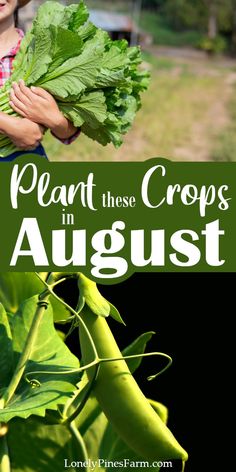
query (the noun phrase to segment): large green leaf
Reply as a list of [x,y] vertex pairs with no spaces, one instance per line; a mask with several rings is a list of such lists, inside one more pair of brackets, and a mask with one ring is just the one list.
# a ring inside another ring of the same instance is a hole
[[93,23],[89,22],[87,22],[87,23],[79,28],[78,33],[80,38],[84,41],[85,41],[92,38],[95,34],[97,30],[97,29]]
[[27,71],[21,78],[25,80],[26,84],[29,85],[34,84],[41,76],[45,74],[51,61],[52,61],[51,50],[50,31],[42,28],[38,28],[35,35],[28,48],[28,52],[31,56]]
[[46,1],[48,2],[44,2],[44,4],[40,6],[38,10],[36,19],[34,21],[33,27],[33,31],[34,33],[36,27],[39,26],[43,26],[46,28],[50,27],[50,25],[62,25],[65,13],[65,9],[63,5],[57,2],[53,1]]
[[88,400],[83,409],[79,415],[76,419],[76,424],[82,435],[84,436],[91,426],[96,420],[98,416],[102,413],[100,406],[97,400],[93,394],[91,394]]
[[100,455],[100,449],[103,436],[106,430],[108,424],[108,420],[103,412],[100,412],[98,416],[96,417],[87,430],[83,437],[83,439],[85,443],[89,458],[94,461],[104,457]]
[[12,81],[17,81],[21,78],[25,76],[27,70],[28,64],[28,54],[27,54],[29,46],[32,40],[33,34],[32,36],[32,31],[28,31],[22,41],[20,49],[16,57],[13,62],[13,73],[3,87],[2,90],[6,89],[9,83],[12,83]]
[[12,337],[9,323],[7,315],[3,306],[0,303],[0,347],[1,351],[0,362],[0,395],[1,393],[1,388],[9,382],[11,378],[14,366],[13,350],[12,345]]
[[[64,404],[71,396],[75,390],[80,377],[78,373],[68,374],[62,374],[63,371],[68,370],[75,369],[79,367],[78,359],[72,354],[60,338],[55,330],[53,320],[53,312],[50,304],[45,313],[38,330],[37,338],[32,349],[30,357],[26,365],[25,373],[40,371],[45,371],[45,373],[32,375],[30,378],[36,378],[41,384],[38,388],[33,388],[23,377],[13,397],[4,409],[0,411],[0,422],[7,422],[12,418],[16,416],[27,418],[32,414],[44,416],[46,409],[56,410],[59,404]],[[15,315],[11,317],[12,348],[14,352],[14,364],[15,366],[24,347],[37,306],[38,298],[35,296],[25,301]],[[1,344],[6,345],[6,340],[3,332],[2,335]],[[1,383],[0,388],[5,388],[9,385]],[[56,371],[57,375],[50,373]]]
[[15,313],[18,309],[21,303],[26,299],[32,296],[42,292],[45,288],[43,284],[34,273],[26,272],[0,272],[0,301],[8,312]]
[[98,128],[94,129],[86,123],[84,123],[81,128],[82,132],[86,135],[91,139],[98,142],[102,145],[105,146],[110,143],[113,142],[113,143],[117,148],[122,143],[121,139],[119,134],[114,135],[115,131],[116,131],[114,126],[113,133],[112,137],[110,136],[108,126],[107,126],[103,124]]
[[[72,57],[77,56],[82,49],[83,44],[81,38],[76,34],[71,31],[64,29],[60,27],[56,27],[52,25],[49,30],[51,35],[51,46],[52,44],[51,51],[52,61],[49,66],[47,72],[50,73],[62,64],[68,59]],[[73,43],[74,47],[72,49],[71,45]]]
[[96,79],[96,88],[99,88],[116,87],[120,84],[124,84],[125,80],[124,70],[120,69],[116,70],[112,70],[103,68],[101,68],[99,72],[99,74]]
[[60,98],[65,98],[71,95],[77,96],[87,89],[90,89],[94,86],[99,68],[99,61],[101,57],[101,54],[96,46],[96,37],[91,40],[87,41],[82,53],[75,57],[69,59],[50,73],[45,76],[38,84],[53,94]]
[[119,47],[118,48],[115,41],[111,46],[107,52],[103,57],[102,61],[101,66],[110,70],[117,69],[122,69],[128,62],[126,51],[121,50]]
[[[5,308],[7,312],[14,313],[17,311],[21,303],[25,300],[31,297],[44,291],[45,287],[44,285],[34,273],[28,272],[0,272],[0,303],[2,303]],[[70,316],[70,312],[57,300],[51,297],[51,301],[53,309],[54,315],[54,321],[62,320],[66,319]]]
[[[11,472],[59,472],[64,470],[64,461],[67,457],[68,462],[74,460],[81,460],[81,458],[71,435],[65,426],[59,425],[49,426],[45,424],[36,417],[32,417],[26,421],[19,419],[15,419],[10,422],[7,438],[11,462]],[[70,472],[75,472],[75,468],[70,468]]]
[[59,107],[63,114],[73,122],[75,126],[79,127],[86,121],[90,123],[94,127],[98,127],[106,118],[106,110],[105,97],[103,91],[94,91],[89,93],[83,94],[79,100],[75,103],[60,102]]
[[[81,1],[78,7],[74,9],[70,19],[68,28],[73,31],[79,31],[79,28],[85,24],[88,19],[89,15],[88,9],[87,8],[84,3],[84,2]],[[75,6],[73,5],[71,8],[72,8]]]

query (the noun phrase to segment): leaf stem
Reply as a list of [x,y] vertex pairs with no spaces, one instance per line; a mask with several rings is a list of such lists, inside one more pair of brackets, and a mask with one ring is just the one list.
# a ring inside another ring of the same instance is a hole
[[11,468],[10,463],[9,454],[6,436],[5,434],[4,436],[0,437],[0,472],[11,472]]
[[42,297],[40,296],[32,323],[26,340],[24,348],[21,354],[17,365],[10,383],[3,395],[2,399],[4,403],[5,408],[13,396],[20,382],[25,370],[27,362],[30,357],[34,345],[37,337],[39,327],[42,319],[46,310],[50,293],[46,293],[44,292]]
[[70,423],[68,427],[74,438],[79,446],[80,452],[82,455],[83,462],[87,463],[87,464],[84,469],[86,470],[84,471],[89,471],[89,467],[88,466],[89,460],[87,451],[86,446],[82,437],[76,426],[74,421]]

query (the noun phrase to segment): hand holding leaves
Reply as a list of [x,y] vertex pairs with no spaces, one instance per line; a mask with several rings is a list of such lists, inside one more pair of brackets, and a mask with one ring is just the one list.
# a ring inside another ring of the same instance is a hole
[[48,92],[43,89],[39,87],[27,87],[22,79],[18,84],[14,81],[10,94],[10,104],[14,111],[23,117],[28,119],[34,122],[42,125],[49,129],[53,128],[56,124],[60,124],[64,117],[60,111],[57,104],[55,100]]

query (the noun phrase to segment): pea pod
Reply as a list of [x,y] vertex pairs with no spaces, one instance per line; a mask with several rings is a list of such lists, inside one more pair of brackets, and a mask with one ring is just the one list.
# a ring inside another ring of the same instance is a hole
[[[129,370],[125,361],[120,361],[102,362],[94,388],[94,392],[99,403],[106,416],[122,439],[126,442],[129,447],[139,455],[150,461],[178,459],[186,461],[188,457],[187,453],[179,444],[165,424],[162,421],[150,405],[148,401],[141,391]],[[87,306],[81,314],[81,316],[89,331],[96,347],[98,355],[101,359],[108,358],[116,358],[122,356],[105,318],[95,315]],[[83,362],[86,364],[93,360],[94,355],[86,334],[85,330],[81,325],[80,330],[80,340]],[[93,369],[88,369],[88,377],[92,380],[93,373]]]

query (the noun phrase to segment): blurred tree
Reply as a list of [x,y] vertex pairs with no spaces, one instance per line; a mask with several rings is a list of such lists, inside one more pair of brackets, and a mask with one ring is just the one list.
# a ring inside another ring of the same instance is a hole
[[208,37],[211,39],[215,39],[218,33],[218,23],[217,19],[218,13],[218,9],[220,0],[205,0],[206,5],[208,12]]
[[232,46],[232,50],[236,51],[236,0],[142,0],[143,9],[148,9],[155,10],[161,19],[168,27],[177,31],[190,30],[196,30],[200,31],[208,37],[213,42],[219,38],[222,34]]
[[231,16],[232,22],[232,32],[231,45],[231,49],[234,54],[236,54],[236,0],[231,0],[232,4],[232,18]]
[[188,29],[195,29],[205,31],[207,31],[210,38],[214,38],[217,34],[218,31],[228,32],[228,31],[232,30],[232,18],[233,6],[236,2],[236,0],[166,0],[158,5],[162,14],[170,26],[177,30]]
[[205,21],[206,13],[206,7],[203,2],[203,0],[166,0],[163,4],[161,9],[162,13],[166,18],[168,24],[177,30],[188,29],[203,29]]
[[143,0],[143,7],[147,9],[156,10],[157,10],[164,5],[165,1],[166,0]]
[[229,31],[232,27],[232,20],[233,8],[234,0],[204,0],[206,7],[207,11],[208,25],[208,37],[213,40],[217,35],[219,31],[224,32]]
[[206,5],[208,17],[208,35],[209,39],[214,41],[219,33],[224,35],[228,40],[231,50],[234,54],[236,51],[236,0],[204,0]]

